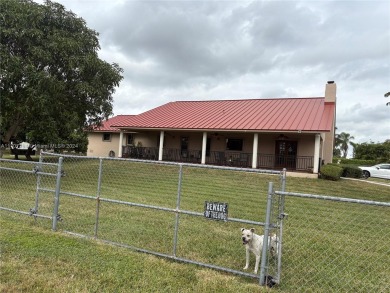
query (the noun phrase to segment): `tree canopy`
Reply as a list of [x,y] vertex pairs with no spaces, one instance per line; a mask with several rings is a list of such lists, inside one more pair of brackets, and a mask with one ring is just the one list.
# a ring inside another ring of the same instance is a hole
[[3,142],[8,142],[13,137],[22,134],[31,142],[44,144],[67,143],[70,139],[73,144],[74,137],[79,137],[85,128],[93,124],[98,124],[112,113],[113,95],[122,78],[122,69],[116,64],[110,64],[98,58],[100,47],[97,32],[87,27],[85,21],[58,3],[47,1],[42,5],[29,0],[0,0],[0,32],[1,36],[0,47],[0,89],[1,93],[0,110],[0,131]]
[[348,153],[349,146],[350,144],[352,145],[353,144],[352,140],[355,138],[348,133],[342,132],[340,134],[336,134],[335,139],[335,149],[334,154],[340,155],[342,151],[343,155],[343,157],[346,158]]
[[355,144],[354,147],[354,158],[359,159],[372,160],[376,160],[379,162],[389,162],[390,160],[390,140],[386,140],[385,142],[381,143],[372,143],[374,142],[367,143],[367,142],[359,144]]

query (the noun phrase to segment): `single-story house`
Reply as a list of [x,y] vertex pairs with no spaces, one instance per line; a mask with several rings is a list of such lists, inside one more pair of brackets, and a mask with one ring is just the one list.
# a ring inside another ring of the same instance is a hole
[[255,168],[278,169],[286,168],[290,170],[318,172],[321,165],[332,162],[334,142],[336,111],[336,84],[332,80],[326,84],[325,97],[257,99],[190,101],[181,101],[171,102],[137,115],[119,115],[105,121],[102,126],[93,130],[89,134],[88,156],[108,156],[154,160],[185,162]]

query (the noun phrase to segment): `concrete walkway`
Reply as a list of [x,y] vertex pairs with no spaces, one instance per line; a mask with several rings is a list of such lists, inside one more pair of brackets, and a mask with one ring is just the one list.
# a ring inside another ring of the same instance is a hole
[[[287,177],[292,177],[307,178],[318,179],[318,174],[307,173],[293,172],[286,172]],[[363,182],[378,185],[383,186],[390,187],[390,181],[389,179],[389,183],[384,183],[372,181],[370,181],[366,179],[359,179],[351,178],[341,177],[341,179],[351,180]]]
[[318,174],[308,173],[295,172],[291,172],[287,171],[286,174],[287,177],[294,177],[307,178],[318,179]]
[[368,181],[367,179],[359,179],[351,178],[341,177],[341,179],[343,179],[357,181],[373,184],[374,184],[382,186],[390,187],[390,181],[389,184],[385,183],[384,183],[372,181]]

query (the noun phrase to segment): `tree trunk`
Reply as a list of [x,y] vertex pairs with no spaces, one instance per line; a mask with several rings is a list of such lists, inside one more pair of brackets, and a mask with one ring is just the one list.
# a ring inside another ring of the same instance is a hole
[[4,143],[10,143],[10,139],[13,137],[15,137],[18,133],[20,129],[20,115],[18,114],[13,121],[13,122],[10,126],[5,133],[5,134],[2,139]]
[[11,138],[11,137],[15,137],[18,133],[20,129],[18,122],[16,122],[10,126],[5,134],[3,138],[4,142],[5,143],[9,143]]

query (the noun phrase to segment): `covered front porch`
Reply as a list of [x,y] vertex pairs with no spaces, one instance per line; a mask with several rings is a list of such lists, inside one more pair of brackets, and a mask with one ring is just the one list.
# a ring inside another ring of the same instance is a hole
[[[296,171],[313,172],[313,165],[314,156],[281,155],[257,153],[256,160],[256,168],[273,169],[281,170],[284,168],[291,171]],[[223,151],[209,151],[206,155],[205,164],[249,168],[253,167],[253,153]],[[202,152],[201,150],[189,150],[183,151],[180,149],[168,148],[163,150],[162,160],[167,161],[201,164]],[[150,160],[159,160],[159,148],[155,147],[146,147],[124,146],[122,148],[122,158],[128,158]]]
[[152,160],[180,162],[249,168],[256,168],[282,170],[284,168],[291,171],[301,171],[318,173],[321,162],[322,141],[321,134],[317,133],[254,133],[232,132],[217,133],[211,132],[173,131],[142,131],[129,133],[121,132],[120,137],[119,157]]

